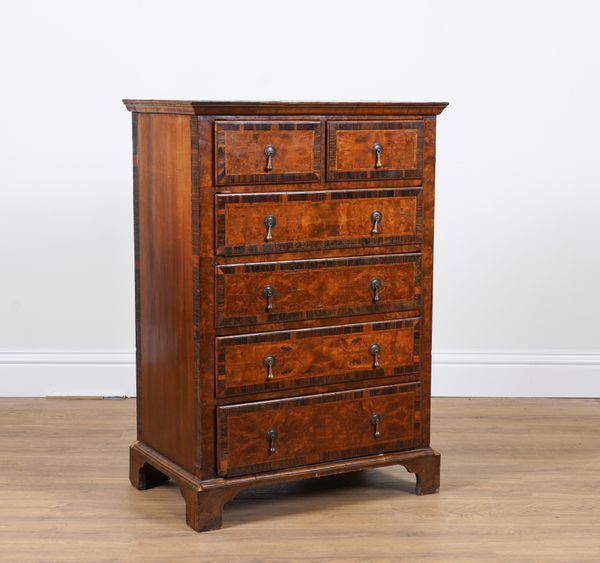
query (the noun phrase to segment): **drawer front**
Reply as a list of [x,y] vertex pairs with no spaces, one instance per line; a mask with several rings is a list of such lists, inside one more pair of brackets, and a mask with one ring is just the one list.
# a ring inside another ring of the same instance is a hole
[[[328,154],[327,179],[331,181],[346,180],[419,178],[422,176],[423,160],[423,121],[389,121],[382,122],[360,121],[334,121],[328,123]],[[376,147],[382,149],[378,156]]]
[[216,326],[239,326],[320,318],[406,310],[419,308],[421,301],[421,257],[420,253],[410,253],[348,258],[340,258],[223,265],[216,267]]
[[418,243],[422,242],[422,198],[420,189],[397,189],[301,192],[233,195],[216,195],[216,254],[229,256],[236,255],[350,247]]
[[419,378],[419,352],[420,330],[418,317],[400,320],[309,329],[282,331],[236,336],[220,337],[216,339],[216,381],[217,395],[221,397],[310,386],[380,377],[403,377],[403,381],[413,381]]
[[218,474],[231,476],[284,468],[415,447],[420,430],[420,394],[418,384],[405,384],[279,400],[265,401],[217,408],[218,440]]
[[321,164],[320,151],[321,127],[320,122],[308,121],[217,121],[215,125],[216,147],[216,181],[218,185],[252,183],[307,182],[319,180]]

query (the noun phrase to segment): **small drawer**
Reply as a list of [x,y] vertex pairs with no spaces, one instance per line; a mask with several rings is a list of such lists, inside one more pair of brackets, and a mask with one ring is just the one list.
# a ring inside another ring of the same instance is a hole
[[301,192],[282,192],[258,194],[220,194],[216,196],[216,253],[224,256],[264,253],[355,247],[418,243],[422,242],[422,204],[421,189],[398,189]]
[[222,397],[334,383],[383,377],[404,377],[403,381],[413,381],[419,378],[419,354],[420,330],[418,317],[398,320],[328,327],[220,337],[216,338],[216,380],[217,396]]
[[420,392],[418,383],[400,385],[393,385],[373,388],[227,406],[217,407],[218,441],[218,473],[223,476],[239,475],[348,458],[389,451],[394,451],[412,448],[417,444],[420,430]]
[[389,179],[418,178],[422,177],[423,161],[423,121],[385,121],[381,122],[363,121],[328,121],[328,154],[327,179],[331,181],[346,180]]
[[320,122],[308,121],[216,121],[215,125],[216,147],[216,181],[217,185],[240,184],[302,182],[318,181],[320,177],[321,161],[320,151],[321,129]]
[[222,327],[252,325],[351,315],[419,309],[421,301],[420,275],[421,269],[421,253],[409,253],[347,258],[338,258],[223,265],[216,266],[216,325]]

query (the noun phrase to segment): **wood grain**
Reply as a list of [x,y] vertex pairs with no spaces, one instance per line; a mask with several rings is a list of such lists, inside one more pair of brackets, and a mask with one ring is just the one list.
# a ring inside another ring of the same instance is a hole
[[[216,184],[276,183],[312,181],[320,180],[321,154],[321,122],[307,121],[215,121],[216,146]],[[267,161],[263,150],[269,145],[276,151],[271,162],[272,170],[268,171],[266,167]]]
[[[328,136],[328,165],[327,180],[343,180],[418,178],[422,176],[423,160],[423,121],[384,121],[380,122],[362,121],[330,121],[327,126]],[[381,168],[375,169],[376,158],[373,152],[374,144],[380,144],[384,150],[381,156]]]
[[[230,476],[299,466],[389,451],[398,451],[415,447],[415,438],[420,432],[420,396],[418,384],[377,387],[339,393],[329,393],[295,398],[218,407],[218,461],[220,474]],[[378,438],[370,418],[377,413],[381,418]],[[265,434],[270,430],[276,431],[276,436],[271,443]]]
[[[257,264],[221,265],[216,268],[216,300],[217,326],[255,325],[267,322],[281,322],[320,317],[330,317],[405,310],[418,308],[420,300],[420,254],[401,254],[395,255],[274,262]],[[275,291],[272,310],[268,312],[263,290],[267,285],[271,285]],[[374,294],[370,284],[375,277],[381,281],[378,303],[373,301]]]
[[0,537],[2,560],[13,562],[134,562],[195,561],[203,563],[281,563],[282,559],[295,562],[342,562],[347,563],[411,561],[488,563],[538,561],[557,563],[569,561],[596,563],[600,549],[600,399],[432,399],[432,442],[443,451],[443,486],[439,495],[413,496],[415,477],[397,466],[261,486],[244,490],[225,506],[223,529],[197,537],[183,522],[185,503],[174,482],[141,493],[128,482],[128,445],[136,436],[135,401],[73,401],[0,398],[0,491]]
[[193,275],[191,256],[192,252],[192,202],[191,121],[188,116],[138,115],[134,123],[134,146],[136,278],[136,316],[139,422],[139,438],[190,471],[194,466],[194,439],[195,435],[194,390]]
[[[275,252],[381,246],[420,243],[422,227],[422,202],[420,189],[402,189],[368,190],[357,189],[350,191],[288,192],[280,193],[231,195],[217,195],[216,200],[216,253],[225,256]],[[269,216],[275,217],[276,224],[271,230],[272,241],[266,240],[267,232],[264,219]],[[380,212],[382,217],[377,226],[378,233],[372,235],[373,223],[371,214],[376,211]]]
[[436,126],[436,117],[428,117],[424,119],[423,184],[424,225],[423,234],[422,257],[424,268],[422,275],[422,335],[421,346],[422,370],[421,368],[423,422],[422,427],[422,443],[429,443],[430,429],[431,366],[433,309],[433,282],[434,218],[435,194]]
[[196,462],[195,475],[202,479],[213,479],[216,475],[215,443],[215,412],[214,408],[215,390],[214,365],[215,357],[214,350],[215,334],[214,317],[215,269],[214,246],[214,138],[214,119],[199,117],[197,121],[197,146],[198,202],[196,220],[198,231],[198,259],[192,256],[192,263],[198,263],[198,283],[194,294],[195,300],[195,323],[194,330],[196,341],[196,386],[194,391],[195,415],[197,423],[196,444]]
[[[217,368],[217,396],[246,395],[262,391],[279,390],[325,384],[343,381],[366,380],[387,376],[405,376],[407,381],[419,379],[420,319],[411,318],[398,321],[343,325],[313,329],[269,332],[239,336],[219,337],[216,342]],[[375,343],[381,348],[378,357],[379,367],[374,367],[374,359],[369,349]],[[267,357],[273,357],[272,379],[268,380],[268,366],[264,365]]]

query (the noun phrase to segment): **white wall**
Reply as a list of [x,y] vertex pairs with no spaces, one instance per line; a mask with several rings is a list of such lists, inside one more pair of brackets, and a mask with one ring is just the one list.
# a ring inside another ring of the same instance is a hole
[[120,98],[451,101],[439,123],[434,339],[434,392],[439,394],[560,395],[600,396],[600,225],[599,118],[596,105],[600,97],[598,21],[600,10],[595,2],[450,2],[283,0],[273,3],[240,1],[86,2],[52,1],[5,3],[0,21],[1,88],[0,137],[0,395],[84,394],[132,394],[134,333],[130,116]]

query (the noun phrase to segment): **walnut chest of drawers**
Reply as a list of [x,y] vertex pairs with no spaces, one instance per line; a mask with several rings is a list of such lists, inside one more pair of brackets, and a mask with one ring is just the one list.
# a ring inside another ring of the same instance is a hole
[[317,103],[197,102],[125,100],[133,118],[133,147],[135,227],[138,439],[130,448],[130,480],[140,490],[174,479],[185,498],[187,523],[197,531],[220,528],[224,504],[245,487],[398,464],[416,475],[418,495],[438,491],[440,457],[430,446],[430,389],[435,139],[436,118],[446,103]]

